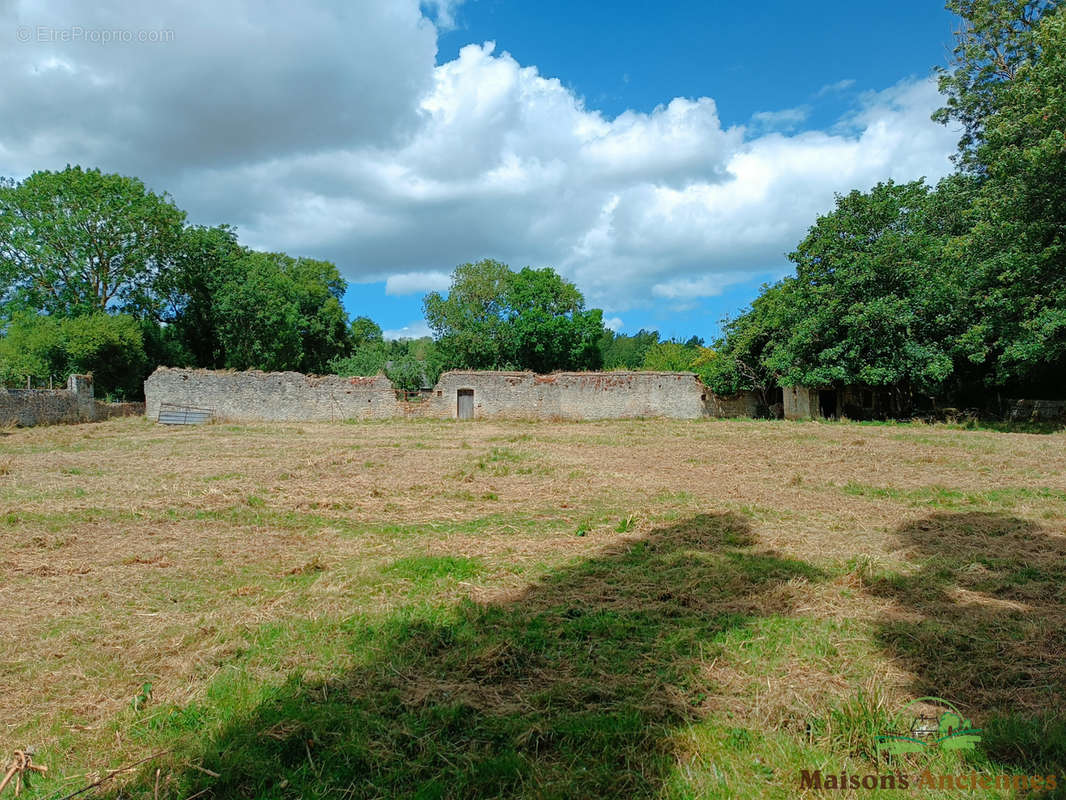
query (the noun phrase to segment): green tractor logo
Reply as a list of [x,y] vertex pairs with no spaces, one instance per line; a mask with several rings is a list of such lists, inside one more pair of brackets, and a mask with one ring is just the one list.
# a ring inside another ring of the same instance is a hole
[[[901,732],[887,732],[877,737],[878,750],[894,755],[931,751],[935,749],[946,750],[972,750],[980,739],[980,730],[973,727],[972,721],[966,718],[952,703],[936,697],[922,697],[908,703],[899,714]],[[920,704],[926,706],[938,706],[944,710],[935,716],[908,710]]]

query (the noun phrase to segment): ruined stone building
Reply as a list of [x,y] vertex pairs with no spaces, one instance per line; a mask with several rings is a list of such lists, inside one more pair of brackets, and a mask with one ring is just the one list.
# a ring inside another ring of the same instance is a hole
[[694,374],[686,372],[583,372],[540,375],[529,372],[452,371],[443,374],[434,388],[408,400],[385,376],[362,377],[310,376],[297,373],[238,372],[160,368],[145,382],[146,416],[158,421],[161,407],[201,408],[219,419],[273,421],[371,419],[414,417],[469,419],[546,419],[581,420],[646,417],[693,419],[706,416],[753,416],[758,409],[755,394],[745,392],[728,398],[713,394]]

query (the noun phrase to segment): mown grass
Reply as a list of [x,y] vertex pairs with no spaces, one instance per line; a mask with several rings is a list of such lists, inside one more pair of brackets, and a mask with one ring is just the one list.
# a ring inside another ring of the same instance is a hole
[[[801,796],[802,770],[838,774],[1058,775],[1066,787],[1066,535],[1066,458],[1059,437],[959,431],[941,427],[630,421],[598,424],[209,426],[195,431],[164,431],[135,419],[99,425],[17,432],[6,438],[8,472],[0,476],[0,531],[8,545],[0,559],[0,685],[28,689],[3,694],[0,743],[7,750],[29,744],[50,770],[28,796],[58,798],[125,764],[150,759],[112,777],[95,793],[114,797],[417,798],[546,797],[730,798]],[[910,724],[900,712],[915,697],[950,699],[982,730],[976,750],[887,757],[877,736]],[[1063,796],[1061,791],[937,789],[937,797]],[[838,797],[904,797],[915,792],[846,789]]]
[[1010,508],[1020,502],[1047,501],[1066,504],[1066,491],[1043,487],[1009,487],[985,490],[966,490],[937,486],[906,489],[884,486],[872,486],[856,483],[848,483],[841,489],[847,494],[856,496],[899,501],[914,506],[929,506],[953,509],[978,507],[991,508]]

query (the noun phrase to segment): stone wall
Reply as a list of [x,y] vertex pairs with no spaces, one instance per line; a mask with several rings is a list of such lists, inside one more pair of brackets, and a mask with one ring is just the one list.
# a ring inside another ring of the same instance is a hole
[[282,421],[417,417],[457,418],[459,390],[473,391],[474,418],[572,419],[577,420],[647,417],[697,418],[705,416],[739,416],[755,414],[757,401],[751,392],[725,398],[716,397],[691,373],[651,372],[559,373],[544,376],[526,372],[455,371],[444,373],[432,391],[423,393],[419,403],[400,400],[390,381],[383,376],[350,378],[305,376],[297,373],[229,372],[186,369],[159,368],[145,383],[146,417],[157,420],[161,403],[210,409],[218,419]]
[[1059,422],[1066,421],[1066,401],[1052,400],[1037,400],[1016,399],[1007,401],[1007,410],[1005,416],[1009,421],[1034,421]]
[[818,400],[818,390],[803,386],[783,387],[783,413],[785,419],[793,420],[815,418],[821,417]]
[[95,408],[95,421],[102,421],[115,418],[132,417],[140,417],[145,416],[146,406],[144,402],[121,402],[117,403],[97,402]]
[[[473,392],[473,418],[584,420],[653,417],[692,419],[703,417],[751,417],[765,411],[752,391],[729,396],[717,396],[689,372],[585,372],[539,375],[529,372],[455,371],[443,373],[434,389],[421,392],[417,402],[406,402],[385,376],[364,377],[310,376],[297,373],[237,372],[160,368],[145,383],[145,413],[149,419],[158,420],[160,402],[212,410],[217,418],[239,421],[337,421],[349,419],[387,419],[408,417],[457,418],[459,391]],[[32,425],[109,416],[102,408],[94,412],[91,378],[72,376],[69,390],[54,391],[0,390],[0,424]],[[860,387],[833,389],[838,413],[859,419],[902,415],[889,391]],[[820,418],[819,388],[796,386],[782,389],[782,411],[786,419]],[[1011,420],[1066,421],[1066,401],[1010,400],[1006,415]]]
[[91,376],[73,375],[68,378],[67,389],[50,390],[18,389],[0,389],[0,425],[16,425],[24,427],[53,424],[92,421],[95,416],[95,402]]
[[238,421],[335,421],[348,419],[389,418],[403,416],[405,404],[398,400],[391,382],[385,376],[344,378],[336,376],[309,376],[294,372],[266,373],[257,371],[237,372],[166,368],[159,368],[145,381],[146,417],[152,420],[158,419],[160,402],[213,410],[216,418]]
[[760,413],[761,402],[756,392],[742,391],[734,395],[726,396],[718,395],[708,391],[708,408],[707,412],[709,416],[725,418],[742,417],[757,417]]
[[693,373],[659,372],[594,372],[539,375],[529,372],[452,371],[443,374],[426,404],[425,415],[447,418],[457,418],[459,390],[473,390],[474,418],[521,418],[585,420],[618,418],[663,417],[690,419],[708,415],[710,392]]

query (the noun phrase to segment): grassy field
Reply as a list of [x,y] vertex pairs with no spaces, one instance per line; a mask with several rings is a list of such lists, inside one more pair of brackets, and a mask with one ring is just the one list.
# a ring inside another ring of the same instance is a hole
[[[469,797],[782,798],[801,796],[800,772],[911,775],[911,790],[831,790],[833,797],[914,796],[913,779],[927,768],[937,776],[1058,775],[1058,789],[1034,796],[1063,796],[1066,772],[1066,436],[955,430],[944,426],[718,421],[637,421],[583,424],[410,422],[161,428],[138,418],[0,433],[0,759],[29,744],[50,771],[22,796],[58,798],[105,777],[87,796],[305,798]],[[976,749],[887,758],[877,752],[876,735],[900,727],[906,701],[930,694],[954,702],[982,731]],[[939,797],[1026,796],[1025,789],[953,788],[919,794]]]

